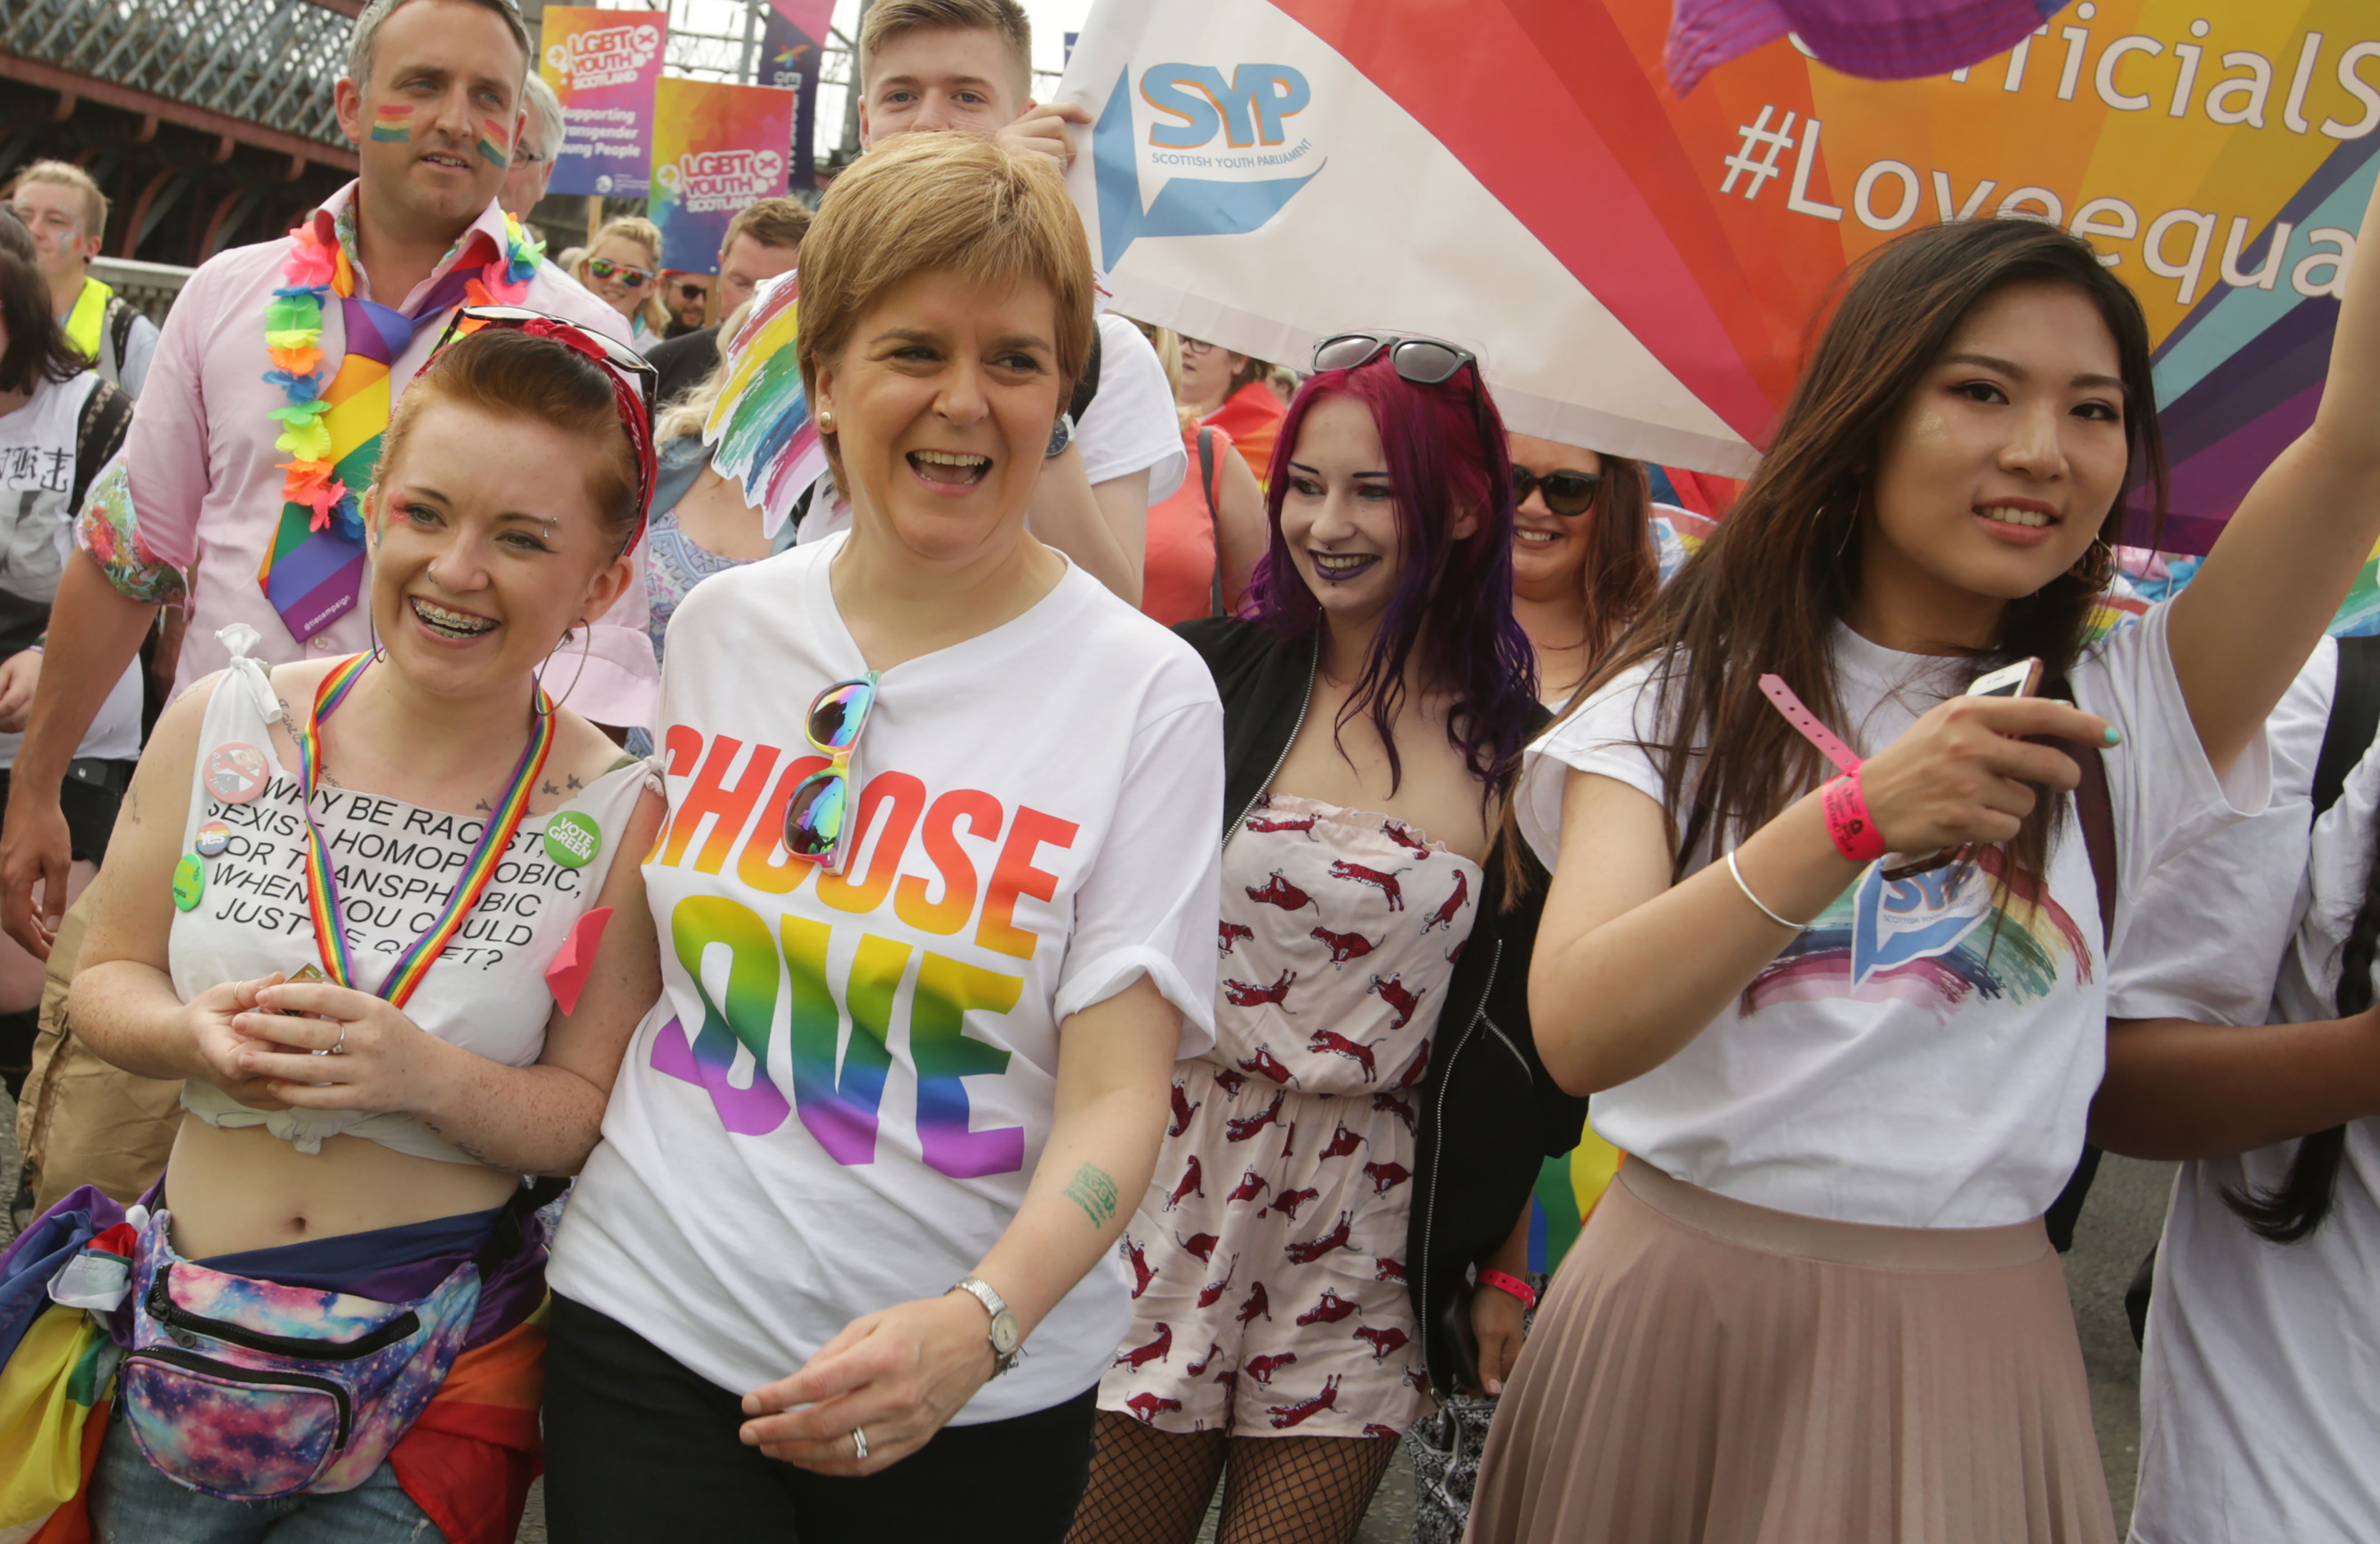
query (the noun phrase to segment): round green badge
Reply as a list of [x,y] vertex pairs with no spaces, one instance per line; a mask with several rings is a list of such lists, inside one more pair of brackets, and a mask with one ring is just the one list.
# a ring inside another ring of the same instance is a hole
[[186,912],[194,909],[200,903],[205,888],[205,874],[203,863],[196,853],[185,853],[178,861],[174,871],[172,885],[173,899],[177,908]]
[[602,836],[599,826],[590,817],[576,811],[566,811],[552,817],[544,833],[543,841],[547,855],[557,864],[575,869],[591,861],[601,850]]

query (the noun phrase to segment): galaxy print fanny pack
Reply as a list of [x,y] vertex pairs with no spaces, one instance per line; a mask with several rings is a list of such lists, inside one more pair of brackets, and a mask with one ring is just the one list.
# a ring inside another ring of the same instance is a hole
[[176,1256],[168,1241],[169,1213],[160,1207],[141,1230],[133,1275],[134,1338],[120,1368],[118,1391],[128,1426],[151,1464],[187,1488],[224,1499],[252,1501],[354,1489],[373,1473],[443,1384],[474,1318],[480,1292],[478,1263],[468,1259],[418,1302],[389,1304],[346,1293],[282,1285],[207,1269]]

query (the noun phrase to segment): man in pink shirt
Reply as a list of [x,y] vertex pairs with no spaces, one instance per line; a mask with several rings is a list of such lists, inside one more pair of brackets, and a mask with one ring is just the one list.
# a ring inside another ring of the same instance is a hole
[[[168,319],[125,453],[92,486],[53,615],[43,672],[12,780],[0,856],[0,924],[29,949],[45,956],[60,922],[68,845],[57,792],[74,747],[164,603],[188,591],[190,614],[175,679],[185,688],[227,663],[217,629],[244,622],[262,636],[253,653],[269,663],[355,653],[373,646],[360,593],[363,557],[355,500],[367,485],[390,404],[428,358],[458,304],[503,301],[558,314],[625,340],[620,316],[551,267],[495,202],[521,123],[533,45],[516,10],[504,0],[374,0],[358,19],[336,101],[341,130],[358,146],[359,175],[287,237],[220,254],[190,277]],[[634,727],[648,723],[658,682],[642,589],[635,589],[555,657],[548,687],[598,723]],[[330,286],[321,305],[320,361],[310,383],[288,367],[307,359],[274,293],[300,281]],[[292,431],[313,398],[330,403],[313,446]],[[336,469],[309,484],[288,466],[310,456]]]

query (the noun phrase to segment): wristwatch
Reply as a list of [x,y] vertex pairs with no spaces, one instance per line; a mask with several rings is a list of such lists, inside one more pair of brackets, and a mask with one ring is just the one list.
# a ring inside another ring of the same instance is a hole
[[996,1290],[979,1278],[969,1276],[955,1283],[949,1291],[964,1291],[978,1300],[990,1315],[990,1325],[988,1340],[995,1356],[994,1379],[1010,1370],[1018,1358],[1022,1336],[1016,1319]]
[[1062,412],[1056,419],[1050,438],[1045,448],[1045,459],[1053,458],[1064,452],[1074,441],[1076,433],[1076,427],[1071,413]]

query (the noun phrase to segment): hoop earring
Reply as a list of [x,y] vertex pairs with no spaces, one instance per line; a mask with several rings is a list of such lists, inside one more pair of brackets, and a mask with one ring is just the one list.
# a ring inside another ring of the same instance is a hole
[[[581,678],[587,662],[591,638],[591,626],[582,623],[565,630],[561,639],[534,674],[534,678],[539,686],[542,687],[542,678],[553,656],[574,632],[580,633],[582,646],[579,664],[568,687],[560,695],[552,699],[555,705],[567,699]],[[538,716],[551,716],[540,712]],[[533,699],[532,709],[536,711]]]
[[2068,576],[2082,586],[2088,594],[2095,594],[2105,591],[2112,582],[2117,571],[2117,564],[2112,546],[2104,536],[2095,537],[2084,554],[2068,572]]
[[368,602],[366,607],[368,632],[371,646],[370,656],[374,663],[384,663],[387,657],[385,647],[377,637],[376,619]]

